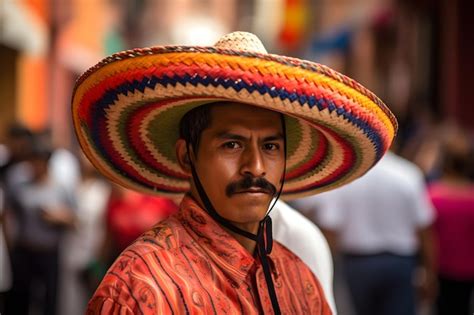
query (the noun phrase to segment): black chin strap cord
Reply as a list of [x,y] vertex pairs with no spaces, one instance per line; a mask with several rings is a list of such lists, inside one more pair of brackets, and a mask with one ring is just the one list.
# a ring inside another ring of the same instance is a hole
[[210,201],[200,181],[196,171],[193,163],[191,163],[191,169],[194,183],[201,199],[204,204],[206,210],[213,218],[216,221],[223,226],[236,233],[253,240],[257,242],[257,235],[254,234],[239,228],[231,223],[226,219],[217,213],[217,212]]
[[[286,132],[286,126],[284,116],[281,114],[282,129],[284,141],[284,165],[280,188],[274,200],[265,217],[260,222],[257,236],[258,238],[257,243],[258,255],[261,261],[269,295],[272,304],[273,310],[276,315],[280,315],[281,312],[275,290],[268,259],[268,255],[271,253],[273,245],[272,228],[272,221],[269,215],[281,195],[285,180],[287,151]],[[267,244],[265,245],[265,238]]]
[[205,210],[210,214],[213,219],[223,226],[236,233],[256,242],[257,252],[259,258],[261,262],[267,287],[273,310],[275,315],[280,315],[281,313],[271,273],[268,257],[272,250],[273,245],[272,228],[272,221],[269,214],[280,197],[284,184],[285,179],[287,150],[286,139],[286,128],[283,115],[281,115],[282,127],[284,138],[284,171],[282,176],[280,189],[274,199],[273,203],[265,216],[259,223],[259,227],[256,235],[245,230],[239,228],[217,213],[206,193],[200,181],[191,158],[189,154],[190,150],[189,144],[187,144],[188,157],[190,162],[193,179],[195,186],[200,197],[205,206]]

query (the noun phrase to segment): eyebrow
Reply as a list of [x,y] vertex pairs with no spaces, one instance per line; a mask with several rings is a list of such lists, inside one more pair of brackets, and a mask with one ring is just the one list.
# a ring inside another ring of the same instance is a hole
[[[247,140],[247,138],[241,135],[228,132],[224,131],[224,132],[219,133],[216,135],[218,139],[238,140],[243,141]],[[279,133],[278,134],[272,135],[264,138],[262,142],[272,141],[276,141],[283,140],[284,138],[283,134]]]

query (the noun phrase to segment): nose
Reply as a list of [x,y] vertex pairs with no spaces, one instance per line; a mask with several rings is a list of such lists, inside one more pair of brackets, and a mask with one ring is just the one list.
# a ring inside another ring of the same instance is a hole
[[262,177],[266,175],[265,165],[264,158],[258,144],[254,144],[247,146],[242,154],[241,161],[242,159],[241,171],[242,175],[251,175],[254,177]]

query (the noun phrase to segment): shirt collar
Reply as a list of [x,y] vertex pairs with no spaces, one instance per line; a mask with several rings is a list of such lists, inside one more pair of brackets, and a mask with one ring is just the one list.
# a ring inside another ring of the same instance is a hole
[[186,194],[181,203],[178,218],[204,250],[209,257],[227,274],[234,280],[239,282],[243,281],[253,269],[257,262],[255,258],[231,235],[224,229],[190,196]]

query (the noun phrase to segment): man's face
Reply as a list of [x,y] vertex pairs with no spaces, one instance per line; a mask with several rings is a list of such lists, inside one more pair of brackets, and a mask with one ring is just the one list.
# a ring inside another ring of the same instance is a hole
[[[211,125],[202,132],[197,157],[194,162],[197,173],[206,193],[217,212],[222,216],[232,222],[243,225],[256,223],[264,217],[274,193],[279,190],[284,169],[284,138],[280,114],[271,111],[237,103],[231,103],[211,108]],[[192,187],[192,194],[198,199],[197,191]]]

